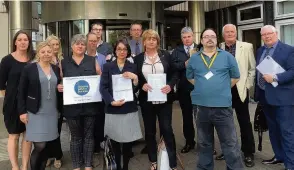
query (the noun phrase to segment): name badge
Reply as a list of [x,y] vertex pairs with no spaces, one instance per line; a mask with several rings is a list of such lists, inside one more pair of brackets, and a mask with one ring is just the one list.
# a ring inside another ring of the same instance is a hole
[[210,71],[205,75],[205,77],[208,81],[214,74]]

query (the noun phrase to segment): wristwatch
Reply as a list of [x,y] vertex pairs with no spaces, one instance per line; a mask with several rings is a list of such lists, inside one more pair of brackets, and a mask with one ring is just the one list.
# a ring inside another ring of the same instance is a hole
[[276,75],[273,75],[273,82],[278,82],[278,79]]

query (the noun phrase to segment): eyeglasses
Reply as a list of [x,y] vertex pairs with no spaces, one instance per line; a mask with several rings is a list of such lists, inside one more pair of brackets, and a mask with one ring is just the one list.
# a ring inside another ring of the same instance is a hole
[[202,37],[202,39],[216,39],[218,37],[214,36],[206,36]]
[[92,29],[92,31],[102,31],[102,29]]
[[138,32],[143,30],[141,29],[131,29],[131,31],[133,31]]
[[127,52],[127,49],[119,49],[115,50],[118,52]]
[[90,43],[97,43],[99,41],[95,40],[89,40]]
[[270,36],[275,32],[269,32],[271,33],[267,33],[261,34],[262,37],[269,36]]

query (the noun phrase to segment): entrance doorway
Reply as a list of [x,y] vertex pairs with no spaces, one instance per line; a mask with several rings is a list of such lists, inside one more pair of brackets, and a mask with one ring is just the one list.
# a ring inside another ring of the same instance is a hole
[[254,51],[255,55],[258,48],[260,48],[263,44],[262,39],[261,41],[260,29],[262,28],[263,24],[251,24],[253,25],[239,26],[238,29],[238,38],[239,40],[253,44]]

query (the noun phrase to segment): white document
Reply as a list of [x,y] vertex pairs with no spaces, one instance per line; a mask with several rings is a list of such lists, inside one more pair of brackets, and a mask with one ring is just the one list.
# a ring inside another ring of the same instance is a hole
[[100,75],[97,75],[93,76],[89,76],[71,77],[67,77],[63,78],[63,101],[64,105],[78,104],[82,103],[86,103],[97,102],[102,101],[101,95],[99,90],[100,80]]
[[152,87],[152,92],[148,91],[148,101],[167,101],[167,94],[162,93],[161,90],[166,84],[166,74],[148,74],[147,80],[148,84]]
[[132,81],[131,79],[127,79],[122,76],[122,74],[118,74],[120,75],[112,75],[112,79],[113,93],[113,97],[115,101],[122,100],[123,98],[125,102],[132,101],[134,100],[133,95]]
[[[256,68],[262,75],[267,74],[275,75],[281,73],[285,72],[285,71],[272,57],[268,56],[267,55],[264,59]],[[270,83],[275,87],[277,87],[279,83],[275,82]]]

